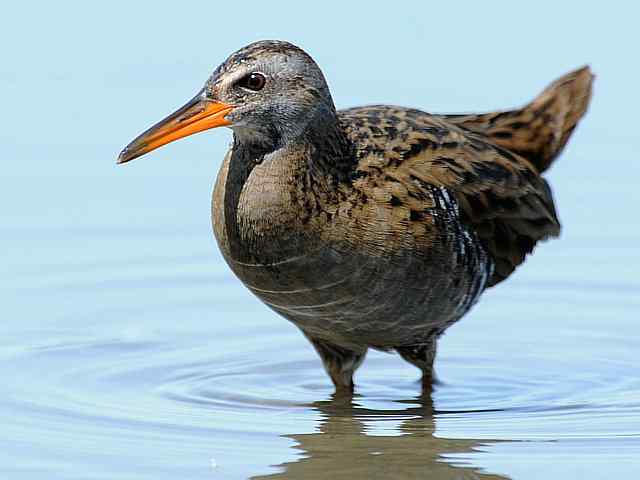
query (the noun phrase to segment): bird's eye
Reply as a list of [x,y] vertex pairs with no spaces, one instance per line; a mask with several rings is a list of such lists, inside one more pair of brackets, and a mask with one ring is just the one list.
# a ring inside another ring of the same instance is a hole
[[249,74],[242,78],[238,81],[238,85],[244,88],[254,91],[259,91],[265,86],[266,80],[265,76],[260,73],[254,72]]

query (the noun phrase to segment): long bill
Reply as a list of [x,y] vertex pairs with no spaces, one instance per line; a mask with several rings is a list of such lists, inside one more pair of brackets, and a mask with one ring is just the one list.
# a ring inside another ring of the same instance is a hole
[[224,118],[233,108],[233,106],[220,102],[209,100],[201,92],[176,111],[147,130],[136,138],[122,150],[117,160],[118,164],[125,163],[173,141],[202,131],[222,126],[227,126],[232,123]]

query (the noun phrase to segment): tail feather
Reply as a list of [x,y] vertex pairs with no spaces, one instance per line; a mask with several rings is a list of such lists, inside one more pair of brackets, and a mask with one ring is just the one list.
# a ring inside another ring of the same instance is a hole
[[585,66],[569,73],[556,80],[529,104],[520,109],[476,115],[445,115],[447,120],[461,127],[487,137],[494,143],[526,158],[541,172],[547,169],[563,149],[577,124],[586,111],[590,100],[594,76],[589,67]]

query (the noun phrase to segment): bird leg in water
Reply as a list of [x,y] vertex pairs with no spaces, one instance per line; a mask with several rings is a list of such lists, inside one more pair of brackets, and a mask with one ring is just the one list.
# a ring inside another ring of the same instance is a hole
[[361,364],[365,357],[367,349],[365,348],[360,351],[355,351],[341,347],[323,340],[307,336],[310,341],[321,358],[325,369],[331,378],[336,388],[336,393],[346,393],[350,394],[354,391],[353,375],[355,371]]
[[430,391],[437,380],[433,364],[436,356],[437,346],[437,338],[433,335],[427,342],[417,345],[398,347],[394,348],[404,360],[421,369],[422,373],[422,385],[424,391]]

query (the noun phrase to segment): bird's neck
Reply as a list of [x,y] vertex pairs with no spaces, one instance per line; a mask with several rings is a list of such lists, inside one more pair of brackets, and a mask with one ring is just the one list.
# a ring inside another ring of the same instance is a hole
[[332,189],[340,184],[350,182],[352,173],[356,165],[355,148],[347,137],[334,112],[334,116],[323,123],[316,123],[300,137],[300,142],[308,147],[309,154],[307,160],[307,167],[311,177],[317,181],[327,182]]
[[335,109],[327,108],[315,110],[313,116],[279,131],[259,132],[240,129],[234,131],[234,157],[243,164],[241,170],[247,176],[253,167],[265,161],[272,161],[284,157],[297,159],[300,163],[297,167],[302,171],[306,171],[314,182],[326,183],[331,189],[342,183],[349,183],[355,164],[355,148],[348,138],[338,119]]
[[317,129],[307,128],[303,134],[277,148],[270,148],[263,142],[250,142],[236,133],[231,155],[226,164],[221,185],[215,188],[220,191],[224,233],[219,237],[226,237],[227,255],[235,261],[251,262],[258,258],[276,262],[304,251],[307,240],[302,232],[309,219],[316,214],[316,209],[323,210],[326,206],[337,202],[343,185],[350,181],[350,174],[355,160],[345,134],[336,120]]

